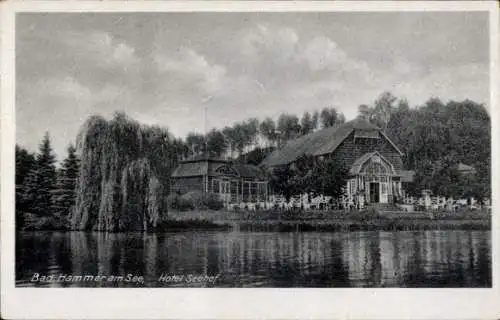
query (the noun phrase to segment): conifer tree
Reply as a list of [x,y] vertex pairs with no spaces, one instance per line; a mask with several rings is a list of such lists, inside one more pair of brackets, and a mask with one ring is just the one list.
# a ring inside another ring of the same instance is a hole
[[27,186],[29,185],[33,170],[35,169],[36,162],[34,154],[29,152],[25,149],[17,145],[16,144],[15,155],[16,164],[15,173],[15,193],[16,215],[16,228],[22,228],[24,224],[24,214],[29,211],[32,205],[32,199],[34,194],[30,194],[26,193]]
[[39,147],[39,152],[36,158],[36,170],[31,175],[29,181],[30,185],[27,191],[30,194],[35,193],[32,211],[39,216],[51,216],[53,213],[53,203],[52,198],[56,184],[56,175],[55,158],[48,133],[47,131]]
[[75,190],[79,171],[79,160],[76,154],[76,149],[71,143],[67,149],[68,154],[62,163],[61,167],[58,171],[56,188],[54,192],[53,200],[54,206],[54,214],[60,218],[67,219],[74,207],[76,199],[76,194]]

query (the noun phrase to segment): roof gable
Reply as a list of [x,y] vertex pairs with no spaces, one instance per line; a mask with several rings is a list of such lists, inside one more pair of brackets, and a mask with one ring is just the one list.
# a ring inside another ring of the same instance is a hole
[[236,176],[240,175],[238,173],[231,165],[227,164],[219,167],[214,171],[219,174]]
[[378,157],[382,162],[386,163],[390,170],[391,170],[392,174],[395,174],[395,170],[394,167],[390,161],[389,161],[377,151],[367,153],[357,159],[351,167],[350,172],[352,174],[359,174],[361,170],[363,167],[363,165],[371,159]]

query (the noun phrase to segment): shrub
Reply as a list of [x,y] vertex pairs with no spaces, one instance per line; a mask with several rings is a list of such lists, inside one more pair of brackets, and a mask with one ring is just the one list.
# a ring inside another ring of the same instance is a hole
[[35,231],[42,230],[48,230],[52,231],[59,230],[68,230],[68,224],[65,220],[52,216],[46,217],[38,217],[28,220],[24,227],[24,230],[31,230]]
[[190,210],[192,210],[197,208],[201,208],[203,203],[203,197],[201,192],[199,191],[191,191],[181,195],[180,200],[181,198],[180,209],[181,211]]
[[188,199],[183,199],[181,196],[178,206],[178,210],[182,211],[186,211],[195,209],[196,208],[192,201]]
[[166,202],[167,200],[167,207],[170,211],[170,209],[178,210],[179,208],[180,200],[180,196],[177,194],[169,194],[167,197]]
[[224,206],[223,202],[218,196],[214,194],[210,194],[204,197],[201,192],[197,191],[191,191],[181,195],[172,194],[167,197],[167,201],[169,209],[177,210],[181,211],[185,211],[197,209],[202,209],[221,210]]
[[191,203],[196,207],[199,207],[202,203],[203,195],[201,191],[190,191],[186,193],[182,195],[181,194],[181,199],[185,200]]
[[174,194],[170,194],[167,198],[167,203],[168,209],[175,210],[183,211],[192,210],[196,208],[196,204],[197,200],[195,196],[190,192],[183,195]]
[[348,213],[348,218],[353,219],[351,220],[365,221],[377,219],[381,219],[385,218],[374,208],[370,208],[365,210],[359,211],[355,211],[349,214]]
[[223,201],[216,195],[214,194],[208,194],[203,200],[203,205],[207,208],[211,210],[219,210],[223,209],[224,205]]

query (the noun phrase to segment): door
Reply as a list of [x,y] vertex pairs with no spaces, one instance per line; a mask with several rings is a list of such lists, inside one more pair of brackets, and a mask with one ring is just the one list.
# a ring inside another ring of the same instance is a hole
[[220,183],[220,196],[222,200],[226,203],[230,202],[231,197],[230,182],[228,181],[222,180]]
[[380,187],[378,182],[371,182],[370,185],[370,203],[379,203],[380,199]]

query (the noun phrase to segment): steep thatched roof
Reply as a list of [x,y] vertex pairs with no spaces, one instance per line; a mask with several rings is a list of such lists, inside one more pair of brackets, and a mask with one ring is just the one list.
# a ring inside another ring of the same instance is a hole
[[284,147],[272,153],[260,164],[265,167],[284,165],[292,163],[303,154],[316,156],[328,154],[334,152],[339,145],[354,131],[358,137],[377,137],[381,136],[389,141],[398,153],[403,154],[378,127],[366,121],[357,119],[341,125],[324,129],[301,137],[297,139],[289,141]]

